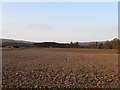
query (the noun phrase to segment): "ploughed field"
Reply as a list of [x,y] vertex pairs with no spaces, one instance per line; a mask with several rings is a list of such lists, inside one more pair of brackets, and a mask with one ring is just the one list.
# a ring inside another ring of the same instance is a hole
[[114,50],[102,50],[88,49],[84,49],[56,48],[29,48],[31,49],[13,50],[8,50],[3,51],[2,70],[2,87],[7,88],[117,88],[118,86],[118,56]]

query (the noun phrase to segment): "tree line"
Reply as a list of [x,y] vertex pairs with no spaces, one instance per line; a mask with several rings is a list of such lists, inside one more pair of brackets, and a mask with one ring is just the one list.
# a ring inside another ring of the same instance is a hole
[[120,40],[116,38],[110,41],[106,41],[101,43],[102,42],[96,42],[92,44],[89,44],[89,46],[88,44],[89,48],[102,49],[119,49],[120,45]]
[[120,40],[119,39],[115,39],[111,41],[101,42],[88,43],[87,45],[80,45],[78,42],[72,43],[73,42],[69,43],[63,43],[49,42],[37,43],[33,43],[33,47],[47,48],[51,48],[49,47],[56,48],[87,48],[100,49],[118,49],[120,45]]
[[19,47],[29,47],[27,48],[32,47],[47,48],[86,48],[101,49],[118,49],[120,46],[120,40],[116,38],[110,41],[100,42],[87,43],[86,45],[79,45],[81,44],[77,42],[73,43],[74,42],[67,43],[63,43],[49,42],[34,43],[29,44],[25,43],[20,43],[14,42],[10,43],[6,42],[8,43],[2,43],[2,47],[10,46]]
[[33,46],[34,47],[47,48],[79,48],[79,47],[78,43],[72,44],[74,43],[71,44],[67,43],[63,43],[49,42],[44,42],[42,43],[33,43],[32,47]]

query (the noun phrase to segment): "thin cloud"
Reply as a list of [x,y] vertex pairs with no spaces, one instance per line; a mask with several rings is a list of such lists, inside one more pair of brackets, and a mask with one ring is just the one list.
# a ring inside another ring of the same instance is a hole
[[36,24],[31,24],[27,26],[28,29],[35,30],[39,30],[37,31],[41,30],[39,31],[44,30],[49,30],[53,29],[53,27],[47,24],[39,23],[34,23]]

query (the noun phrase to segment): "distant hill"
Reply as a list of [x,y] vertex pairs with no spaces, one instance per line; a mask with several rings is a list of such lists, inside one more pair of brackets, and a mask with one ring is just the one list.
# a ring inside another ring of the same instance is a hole
[[[95,41],[93,42],[78,42],[79,45],[83,46],[87,46],[88,44],[92,44],[97,43]],[[100,43],[105,43],[105,41],[96,41]]]
[[[32,44],[36,42],[27,41],[21,40],[8,39],[0,39],[0,43],[16,43],[14,42],[19,43]],[[85,45],[96,43],[94,42],[78,42],[78,44],[82,46],[83,45],[84,45],[87,46]],[[100,43],[104,43],[106,41],[97,41]]]
[[120,40],[116,38],[110,41],[102,41],[88,42],[77,42],[71,43],[73,42],[68,43],[64,43],[50,42],[38,42],[40,43],[36,42],[26,41],[20,40],[6,39],[0,39],[0,47],[5,47],[9,46],[18,47],[34,47],[47,48],[51,48],[49,47],[56,48],[86,48],[101,49],[118,49],[120,45]]
[[[26,44],[32,44],[33,42],[30,41],[23,41],[23,40],[13,40],[13,39],[0,39],[0,41],[2,40],[2,43],[13,43],[13,42],[16,42],[16,43],[26,43]],[[1,42],[0,43],[1,43]]]
[[33,44],[33,42],[20,40],[7,39],[0,39],[0,47],[3,46],[1,47],[10,46],[17,46],[24,47],[28,47]]

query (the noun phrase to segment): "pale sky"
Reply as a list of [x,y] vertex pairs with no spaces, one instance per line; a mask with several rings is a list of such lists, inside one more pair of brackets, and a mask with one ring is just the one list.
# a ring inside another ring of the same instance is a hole
[[3,23],[3,32],[2,37],[5,38],[17,39],[22,40],[37,41],[41,42],[42,41],[46,41],[65,42],[73,42],[98,41],[110,40],[118,37],[118,3],[116,2],[55,2],[28,2],[16,3],[12,2],[10,3],[3,3],[2,7]]

